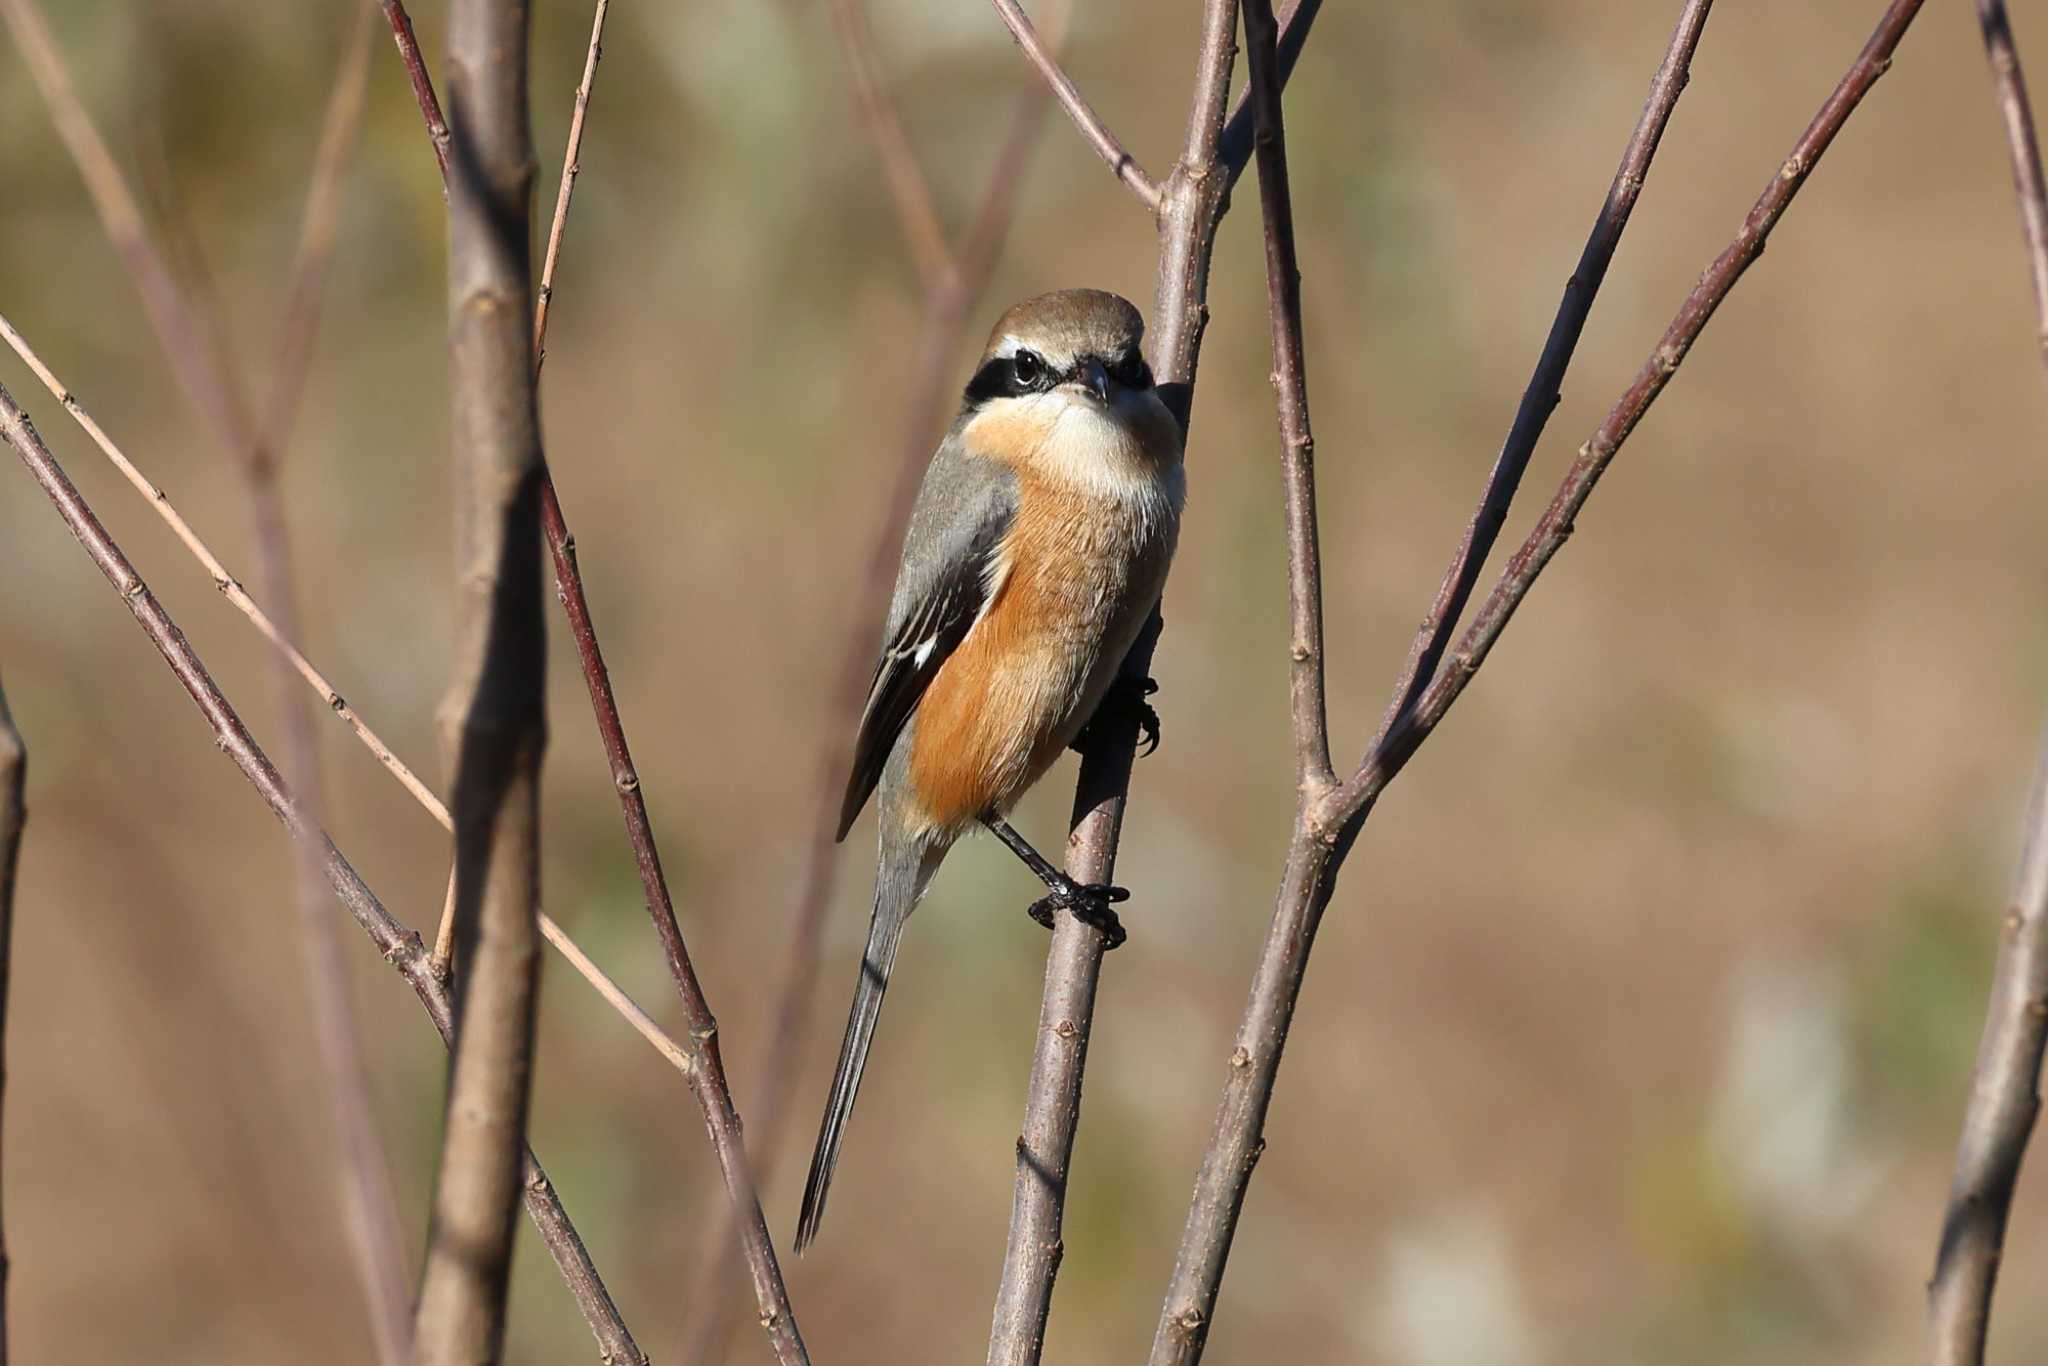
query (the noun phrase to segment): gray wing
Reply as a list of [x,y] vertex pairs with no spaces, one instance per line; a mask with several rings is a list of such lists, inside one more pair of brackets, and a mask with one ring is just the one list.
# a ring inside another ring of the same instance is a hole
[[956,432],[945,439],[928,468],[913,509],[879,658],[861,720],[837,834],[841,841],[875,788],[896,742],[936,673],[968,633],[987,601],[996,552],[1013,519],[1016,503],[1014,476],[996,462],[962,453]]

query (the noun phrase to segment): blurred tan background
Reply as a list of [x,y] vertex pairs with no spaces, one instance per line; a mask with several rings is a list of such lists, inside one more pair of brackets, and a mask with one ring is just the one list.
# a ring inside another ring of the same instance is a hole
[[[1469,695],[1368,824],[1322,933],[1209,1357],[1219,1363],[1835,1363],[1915,1360],[1921,1301],[2048,680],[2047,415],[2002,144],[1968,7],[1933,5],[1612,475]],[[739,1104],[754,1097],[797,887],[828,683],[883,500],[917,324],[916,286],[819,3],[615,4],[554,313],[543,404],[549,445],[692,948],[722,1022]],[[15,461],[0,476],[0,669],[33,758],[8,1039],[6,1230],[17,1359],[225,1363],[368,1361],[305,1010],[286,840]],[[1678,6],[1461,0],[1428,6],[1327,6],[1289,95],[1323,499],[1335,735],[1354,756],[1495,452]],[[1279,867],[1289,813],[1280,527],[1255,195],[1224,225],[1191,455],[1192,499],[1158,664],[1165,747],[1141,763],[1120,866],[1133,942],[1106,967],[1047,1360],[1068,1366],[1136,1360],[1149,1337]],[[1035,891],[1009,855],[985,840],[953,858],[910,935],[821,1246],[787,1272],[820,1362],[979,1361],[999,1262],[1045,938],[1020,912]],[[381,35],[316,368],[287,475],[312,655],[398,750],[431,775],[449,629],[441,199],[398,62]],[[94,115],[131,168],[159,157],[215,275],[252,382],[266,384],[312,146],[348,17],[340,3],[56,0],[51,16]],[[1509,532],[1520,532],[1863,40],[1876,0],[1787,5],[1722,3]],[[673,1075],[555,959],[548,962],[533,1137],[644,1348],[671,1362],[694,1315],[693,1251],[720,1198],[696,1110]],[[12,45],[0,47],[0,305],[246,579],[252,571],[237,490],[176,388]],[[547,795],[547,904],[643,1002],[676,1024],[571,653],[557,634]],[[949,219],[965,214],[1026,72],[986,6],[873,0],[881,56]],[[1014,296],[1084,282],[1150,301],[1153,242],[1141,215],[1066,124],[1053,120],[975,332]],[[277,732],[260,642],[10,356],[0,370],[262,737]],[[1109,121],[1156,173],[1177,146],[1195,34],[1187,4],[1083,6],[1069,64]],[[336,908],[412,1235],[422,1236],[444,1061],[416,1004]],[[439,908],[447,841],[339,727],[322,723],[335,837],[397,914],[421,925]],[[866,917],[869,825],[849,840],[788,1152],[764,1181],[771,1225],[786,1239]],[[2048,1159],[2036,1154],[2016,1213],[1992,1358],[2048,1353]],[[543,0],[533,43],[541,206],[550,203],[590,9]],[[592,1360],[591,1341],[535,1239],[521,1232],[511,1356],[524,1364]],[[1072,789],[1069,764],[1022,811],[1026,831],[1054,842]],[[2048,23],[2022,11],[2021,49],[2048,80]],[[414,17],[437,65],[444,7],[421,0]],[[749,1327],[728,1359],[768,1359]]]

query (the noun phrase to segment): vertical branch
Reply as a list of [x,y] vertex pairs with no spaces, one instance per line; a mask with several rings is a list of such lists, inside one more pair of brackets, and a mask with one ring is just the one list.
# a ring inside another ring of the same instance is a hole
[[1270,0],[1243,0],[1242,10],[1264,234],[1276,411],[1282,444],[1282,474],[1288,570],[1290,715],[1298,779],[1304,798],[1333,784],[1326,705],[1321,571],[1314,468],[1314,444],[1307,397],[1299,262],[1295,239],[1278,68],[1278,25]]
[[[2004,919],[1987,1011],[1933,1272],[1928,1285],[1929,1323],[1925,1358],[1930,1366],[1981,1366],[1985,1354],[1992,1301],[2012,1199],[2040,1105],[2039,1085],[2048,1031],[2048,740],[2044,743],[2029,805],[2015,892]],[[2048,364],[2048,201],[2037,135],[2020,61],[2002,0],[1978,0],[1977,9],[2009,152],[2036,308],[2037,336]]]
[[415,1325],[416,1361],[452,1365],[498,1359],[502,1344],[513,1226],[530,1084],[538,967],[539,779],[544,742],[545,631],[540,592],[539,486],[542,468],[533,372],[528,239],[533,158],[527,118],[527,0],[459,0],[450,14],[450,88],[455,138],[449,189],[450,353],[458,590],[455,670],[442,715],[443,741],[452,772],[455,861],[455,1038],[431,1231]]
[[[6,1011],[11,977],[11,950],[14,903],[19,854],[26,817],[25,788],[27,758],[25,745],[9,711],[4,691],[0,687],[0,1094],[4,1094],[5,1070],[4,1047]],[[7,1362],[6,1298],[9,1264],[4,1238],[0,1236],[0,1366]]]
[[[1034,1366],[1042,1357],[1044,1332],[1063,1249],[1062,1235],[1067,1173],[1078,1125],[1080,1095],[1105,942],[1101,933],[1062,913],[1055,920],[1019,1138],[1009,1234],[996,1297],[988,1358],[992,1366]],[[1152,364],[1166,402],[1186,430],[1203,327],[1210,258],[1231,175],[1219,154],[1235,50],[1237,0],[1205,0],[1185,150],[1159,193],[1159,279],[1151,340]],[[1066,870],[1077,883],[1110,883],[1139,730],[1135,714],[1092,728],[1082,758],[1068,840]],[[1156,613],[1122,666],[1129,678],[1146,677],[1160,628]]]

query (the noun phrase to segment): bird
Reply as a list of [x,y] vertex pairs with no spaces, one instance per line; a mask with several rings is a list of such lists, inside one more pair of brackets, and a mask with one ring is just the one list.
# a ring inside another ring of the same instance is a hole
[[795,1247],[800,1255],[815,1239],[906,922],[954,842],[980,825],[998,836],[1050,890],[1029,912],[1048,929],[1061,908],[1099,929],[1111,949],[1125,938],[1111,904],[1129,896],[1122,888],[1077,884],[1036,851],[1004,817],[1099,712],[1119,700],[1136,710],[1154,746],[1158,720],[1142,698],[1154,689],[1150,680],[1118,680],[1123,660],[1158,603],[1177,542],[1185,492],[1182,426],[1161,399],[1143,352],[1143,318],[1134,304],[1106,290],[1068,289],[1028,298],[999,317],[963,395],[962,407],[926,469],[909,521],[876,668],[861,717],[836,837],[842,842],[871,795],[877,807],[878,855],[871,924],[842,1046],[801,1204]]

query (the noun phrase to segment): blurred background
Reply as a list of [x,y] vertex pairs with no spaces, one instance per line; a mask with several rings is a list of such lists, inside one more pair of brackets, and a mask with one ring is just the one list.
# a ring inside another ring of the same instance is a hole
[[[1968,7],[1933,6],[1619,463],[1476,684],[1366,826],[1322,933],[1220,1307],[1210,1360],[1247,1363],[1904,1362],[1917,1357],[1923,1295],[2048,684],[2047,414],[2003,143]],[[752,1114],[795,907],[833,676],[887,494],[919,324],[918,288],[821,3],[620,4],[614,6],[553,315],[543,400],[548,443],[690,944],[720,1018],[739,1106]],[[228,1363],[369,1361],[307,1014],[287,841],[40,494],[17,468],[0,473],[0,666],[32,763],[8,1041],[5,1209],[18,1359]],[[1356,756],[1497,448],[1679,7],[1459,0],[1324,11],[1288,96],[1324,519],[1334,735]],[[1223,226],[1190,456],[1192,498],[1157,664],[1165,746],[1140,763],[1119,865],[1133,941],[1105,969],[1047,1359],[1068,1366],[1137,1360],[1149,1339],[1277,877],[1290,817],[1281,528],[1255,195]],[[951,859],[909,937],[821,1245],[786,1271],[813,1351],[833,1364],[980,1360],[1001,1253],[1046,937],[1020,911],[1036,892],[1005,850],[980,840]],[[433,776],[451,618],[441,196],[418,113],[381,29],[323,334],[286,476],[311,655],[400,753]],[[313,146],[351,16],[345,3],[60,0],[54,32],[117,155],[190,225],[252,388],[266,387]],[[1720,5],[1509,532],[1520,533],[1870,30],[1877,0]],[[723,1203],[696,1109],[673,1073],[550,956],[532,1136],[643,1348],[671,1362],[698,1314],[695,1248]],[[15,49],[0,43],[0,306],[246,581],[254,572],[235,480],[180,394]],[[570,650],[555,637],[545,891],[551,911],[661,1020],[679,1027]],[[1028,72],[987,7],[870,0],[880,62],[950,223],[966,217]],[[963,382],[982,329],[1014,297],[1084,283],[1151,300],[1154,242],[1141,212],[1056,114],[1028,171],[1009,248],[957,354]],[[261,642],[10,355],[0,371],[266,743],[278,729]],[[1179,142],[1196,34],[1189,5],[1135,0],[1076,14],[1068,66],[1141,162],[1163,175]],[[445,1063],[415,1001],[335,908],[415,1256],[424,1231]],[[440,907],[448,841],[340,727],[320,721],[335,839],[399,916],[424,926]],[[771,1226],[787,1237],[865,926],[871,825],[848,840],[785,1150],[762,1178]],[[1992,1359],[2048,1353],[2047,1177],[2038,1153],[2016,1208]],[[590,6],[541,0],[533,47],[540,218],[551,202]],[[592,1360],[591,1338],[523,1222],[509,1350],[522,1364]],[[1070,762],[1021,811],[1022,829],[1056,844],[1072,789]],[[768,1360],[739,1284],[731,1362]],[[438,71],[445,7],[421,0],[413,14]],[[2048,24],[2018,34],[2048,73]]]

